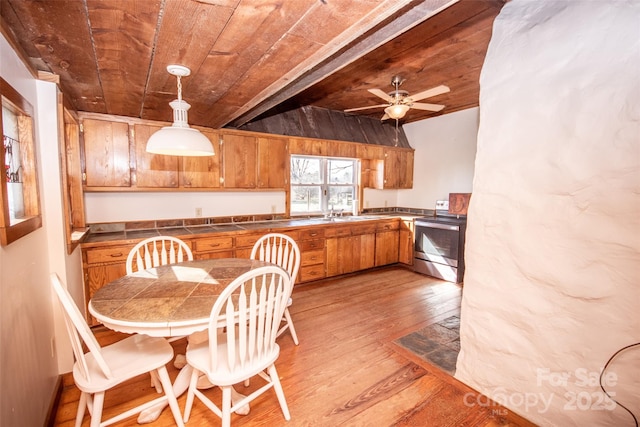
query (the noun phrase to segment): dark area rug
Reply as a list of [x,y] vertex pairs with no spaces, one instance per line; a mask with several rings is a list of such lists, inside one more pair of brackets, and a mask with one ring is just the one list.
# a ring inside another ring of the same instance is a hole
[[429,363],[454,376],[457,358],[460,348],[460,338],[459,334],[460,320],[458,316],[452,316],[442,321],[428,326],[397,339],[395,343],[410,351]]

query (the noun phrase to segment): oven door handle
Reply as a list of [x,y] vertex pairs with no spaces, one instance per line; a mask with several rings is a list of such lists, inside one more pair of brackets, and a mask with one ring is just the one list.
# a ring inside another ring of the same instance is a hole
[[420,226],[425,227],[439,229],[455,231],[459,231],[460,227],[459,225],[452,225],[436,223],[428,222],[423,222],[415,221],[415,225],[416,227]]

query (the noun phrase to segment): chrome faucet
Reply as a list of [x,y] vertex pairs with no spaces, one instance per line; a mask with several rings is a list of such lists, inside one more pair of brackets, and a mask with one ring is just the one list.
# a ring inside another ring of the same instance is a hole
[[334,208],[332,204],[327,215],[326,213],[325,216],[325,218],[336,218],[338,215],[338,213],[340,217],[341,215],[342,217],[343,209],[338,210],[334,210]]

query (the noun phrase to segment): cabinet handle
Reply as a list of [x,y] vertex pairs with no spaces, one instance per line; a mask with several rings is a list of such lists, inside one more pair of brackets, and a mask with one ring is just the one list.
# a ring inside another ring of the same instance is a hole
[[214,244],[209,244],[210,247],[215,247],[213,248],[218,247],[220,246],[220,243],[216,243]]
[[123,253],[118,253],[116,254],[112,254],[109,256],[114,257],[119,257],[123,256]]
[[318,235],[318,233],[316,232],[314,232],[309,235],[312,237],[314,237]]

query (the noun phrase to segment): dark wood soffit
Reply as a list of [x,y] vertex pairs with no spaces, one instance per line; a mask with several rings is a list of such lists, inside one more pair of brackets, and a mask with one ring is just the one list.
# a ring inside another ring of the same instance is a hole
[[457,0],[425,0],[412,2],[367,32],[360,36],[336,53],[322,61],[318,64],[274,93],[265,95],[263,100],[252,106],[241,108],[238,117],[226,124],[235,127],[241,126],[321,80],[327,76],[349,64],[424,21]]
[[348,115],[343,112],[308,106],[296,108],[271,115],[265,115],[237,128],[241,130],[291,136],[335,140],[363,143],[385,146],[395,146],[405,148],[411,148],[403,129],[399,126],[396,133],[395,122],[382,122],[377,119],[361,116]]

